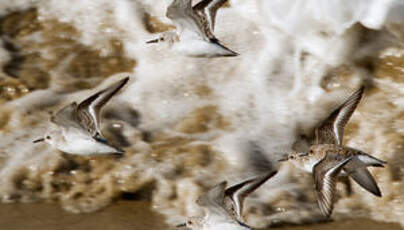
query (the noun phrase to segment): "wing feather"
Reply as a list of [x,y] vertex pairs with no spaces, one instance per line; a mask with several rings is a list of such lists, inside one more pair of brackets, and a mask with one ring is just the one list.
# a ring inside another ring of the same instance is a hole
[[212,188],[205,194],[199,197],[197,201],[197,204],[202,207],[206,209],[210,212],[218,213],[223,214],[227,214],[227,213],[224,209],[225,189],[227,185],[227,181],[223,181]]
[[380,190],[376,182],[373,177],[368,170],[369,169],[364,168],[361,168],[357,169],[352,173],[350,175],[356,183],[360,185],[360,186],[376,196],[381,197],[382,195]]
[[314,166],[313,171],[313,176],[314,178],[318,204],[321,211],[324,216],[329,217],[332,212],[334,203],[335,193],[337,178],[343,167],[345,165],[353,158],[351,157],[341,161],[338,158],[340,157],[336,154],[327,154],[318,164]]
[[364,91],[364,87],[362,87],[355,92],[339,107],[334,111],[315,129],[316,141],[317,144],[336,144],[341,145],[343,140],[343,135],[344,129],[347,123],[355,110],[361,99]]
[[172,20],[172,21],[177,28],[177,31],[183,35],[181,37],[193,36],[197,36],[207,41],[215,38],[209,26],[207,27],[205,22],[204,22],[206,18],[196,12],[192,7],[192,0],[173,0],[173,2],[168,6],[166,14],[167,17]]
[[83,128],[91,134],[94,138],[99,137],[103,138],[100,130],[100,112],[102,108],[129,80],[129,77],[127,77],[122,80],[107,88],[102,90],[91,96],[79,104],[76,108],[75,116],[76,114],[76,119]]
[[77,104],[78,103],[74,102],[59,110],[57,113],[52,115],[50,119],[52,123],[53,123],[59,126],[59,127],[66,128],[66,129],[72,127],[82,129],[82,128],[76,119],[74,115],[75,112],[77,108]]
[[269,179],[277,173],[277,171],[275,171],[247,180],[246,180],[238,184],[234,185],[230,187],[225,190],[225,195],[231,199],[232,200],[236,210],[238,220],[241,221],[243,205],[244,200],[248,195],[254,191]]
[[193,8],[193,10],[204,17],[205,17],[209,25],[209,29],[213,32],[215,27],[216,14],[218,9],[224,5],[227,1],[228,0],[204,0],[196,4]]

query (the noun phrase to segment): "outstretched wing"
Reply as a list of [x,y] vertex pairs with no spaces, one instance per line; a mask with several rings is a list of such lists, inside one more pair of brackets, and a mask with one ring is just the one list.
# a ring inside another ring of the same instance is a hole
[[243,205],[244,200],[248,195],[254,191],[269,179],[277,173],[277,171],[273,171],[275,172],[271,172],[264,175],[258,176],[252,179],[247,180],[233,186],[225,190],[225,195],[230,198],[233,202],[237,216],[237,220],[241,221]]
[[362,97],[364,91],[364,87],[362,87],[355,92],[339,107],[328,116],[315,130],[316,140],[316,144],[334,144],[341,145],[343,140],[343,134],[345,126],[359,103]]
[[81,127],[79,123],[78,123],[74,114],[77,108],[77,104],[78,103],[74,102],[64,107],[55,114],[52,115],[50,119],[52,123],[53,123],[63,128],[68,128],[72,127],[81,129]]
[[204,18],[209,26],[209,28],[213,33],[215,26],[215,21],[217,10],[225,4],[227,0],[203,0],[194,6],[193,9],[197,14]]
[[197,201],[197,204],[202,207],[210,211],[211,212],[218,213],[223,214],[221,213],[226,213],[223,207],[224,206],[225,190],[227,183],[226,181],[223,181],[212,188],[205,194],[199,197]]
[[205,26],[204,19],[197,14],[195,12],[192,7],[192,0],[173,0],[173,2],[168,6],[166,14],[167,17],[172,20],[172,21],[177,28],[177,31],[182,34],[182,37],[191,36],[197,36],[207,41],[215,38],[211,30],[210,31],[210,26]]
[[270,178],[274,176],[278,171],[273,171],[275,172],[271,172],[264,175],[258,176],[252,179],[247,180],[240,183],[232,186],[225,191],[225,195],[230,198],[233,202],[235,207],[238,220],[241,221],[244,200],[249,194],[253,192]]
[[370,192],[376,196],[381,197],[382,195],[380,190],[375,180],[367,168],[368,166],[377,167],[384,167],[385,162],[374,157],[368,154],[361,152],[361,154],[355,155],[353,159],[344,167],[344,171],[350,176],[351,176],[353,180],[363,188]]
[[373,177],[370,173],[367,168],[360,168],[358,169],[357,169],[349,175],[355,180],[355,182],[359,184],[360,186],[376,196],[381,197],[382,195],[380,190],[376,182]]
[[105,89],[100,91],[86,99],[77,106],[76,112],[77,120],[82,127],[91,134],[92,137],[97,138],[103,139],[102,135],[100,131],[100,111],[105,104],[128,82],[129,78],[130,77],[126,77],[126,78]]
[[313,171],[313,175],[315,183],[315,187],[317,196],[317,201],[320,209],[323,215],[327,217],[331,215],[333,209],[337,178],[343,167],[345,165],[353,158],[351,157],[344,160],[339,160],[339,156],[336,154],[327,154],[318,164],[314,166]]

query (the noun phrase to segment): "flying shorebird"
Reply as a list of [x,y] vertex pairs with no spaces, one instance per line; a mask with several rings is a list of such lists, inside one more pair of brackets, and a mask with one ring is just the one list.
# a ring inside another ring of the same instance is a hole
[[96,93],[85,100],[78,104],[74,102],[64,107],[55,114],[51,116],[50,120],[55,125],[55,129],[45,134],[43,138],[33,141],[35,143],[44,141],[58,149],[66,153],[72,154],[83,155],[110,154],[123,155],[124,151],[116,147],[110,145],[106,139],[103,136],[100,129],[100,112],[103,106],[128,82],[129,77],[127,77],[122,80]]
[[228,182],[224,181],[210,189],[206,194],[202,196],[197,200],[197,204],[205,210],[205,216],[201,217],[190,217],[186,223],[176,226],[179,227],[186,227],[193,230],[245,230],[252,229],[246,224],[245,224],[242,218],[242,214],[244,199],[269,179],[277,173],[277,170],[242,182],[226,189],[227,183]]
[[192,0],[174,0],[167,8],[166,16],[173,22],[176,27],[176,31],[170,31],[164,32],[156,39],[146,42],[149,43],[168,42],[169,46],[178,52],[187,56],[196,57],[212,57],[237,56],[237,53],[222,45],[213,33],[215,26],[216,11],[227,1],[225,0],[203,0],[194,6],[192,8]]
[[294,153],[290,154],[285,158],[278,161],[289,161],[299,168],[312,173],[314,179],[317,196],[317,200],[322,213],[327,217],[331,215],[333,208],[335,189],[337,178],[341,171],[341,175],[348,175],[357,183],[362,187],[374,195],[381,197],[382,195],[377,184],[367,168],[368,166],[379,167],[384,167],[385,162],[359,150],[352,148],[343,145],[343,138],[344,128],[355,110],[361,99],[364,91],[364,87],[361,88],[355,92],[339,107],[334,111],[322,122],[315,129],[315,144],[310,147],[310,151],[306,153]]

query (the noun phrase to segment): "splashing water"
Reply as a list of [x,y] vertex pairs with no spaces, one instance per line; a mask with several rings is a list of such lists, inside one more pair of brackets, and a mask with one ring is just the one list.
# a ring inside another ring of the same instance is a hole
[[[183,217],[200,212],[194,201],[207,188],[225,179],[232,184],[257,173],[279,167],[275,160],[290,150],[301,135],[309,135],[315,125],[356,88],[364,84],[369,88],[347,127],[345,136],[346,144],[364,151],[390,163],[386,168],[371,170],[383,191],[383,198],[375,198],[354,184],[351,196],[338,184],[339,198],[333,215],[335,219],[356,216],[403,223],[403,182],[404,103],[403,98],[404,52],[402,48],[404,4],[399,0],[380,1],[358,0],[344,2],[313,0],[258,0],[252,1],[232,0],[229,5],[218,11],[215,35],[241,55],[235,58],[199,59],[177,56],[164,46],[144,44],[148,40],[155,38],[157,33],[173,28],[164,14],[169,1],[135,0],[62,1],[20,0],[0,2],[1,49],[0,62],[3,67],[0,73],[0,195],[3,202],[46,200],[59,201],[65,209],[74,212],[91,212],[106,206],[119,197],[151,198],[154,209],[168,216],[168,222],[175,223]],[[106,157],[79,157],[65,155],[46,145],[32,145],[30,141],[42,135],[49,125],[49,113],[75,100],[79,101],[99,89],[129,74],[132,79],[128,87],[105,108],[103,130],[107,138],[125,148],[127,155],[122,159]],[[315,201],[312,192],[311,177],[285,163],[277,176],[269,181],[246,202],[245,219],[253,226],[262,227],[281,222],[299,223],[317,220]]]

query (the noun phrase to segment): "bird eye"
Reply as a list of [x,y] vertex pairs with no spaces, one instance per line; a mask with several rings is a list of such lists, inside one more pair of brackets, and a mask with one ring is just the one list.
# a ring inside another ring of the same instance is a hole
[[158,40],[163,41],[165,40],[164,37],[162,37]]
[[187,221],[187,222],[188,225],[192,225],[193,224],[192,221]]
[[310,150],[309,155],[313,155],[313,150]]
[[291,154],[290,159],[295,159],[295,157],[296,156],[292,155]]
[[50,140],[52,138],[50,136],[46,136],[46,139]]

